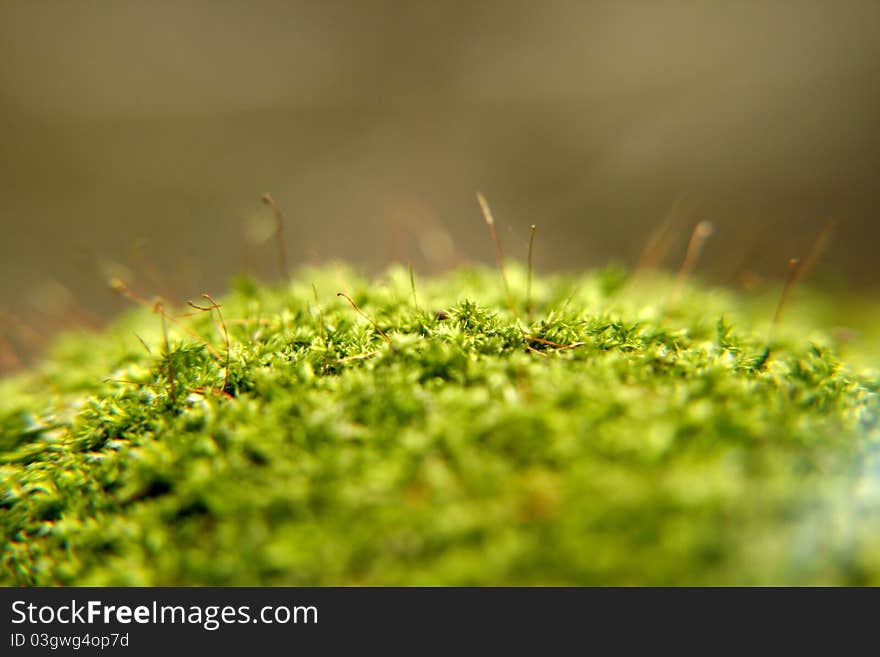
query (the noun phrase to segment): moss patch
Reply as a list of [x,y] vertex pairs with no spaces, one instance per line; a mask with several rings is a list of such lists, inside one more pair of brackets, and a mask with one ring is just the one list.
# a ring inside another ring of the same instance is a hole
[[[0,383],[0,580],[5,584],[155,585],[508,584],[880,584],[880,462],[878,376],[862,366],[841,364],[832,338],[808,330],[808,319],[799,315],[767,345],[767,307],[752,312],[735,294],[690,289],[675,309],[663,309],[670,284],[660,279],[631,284],[613,268],[575,279],[559,276],[534,280],[535,318],[514,319],[494,271],[468,269],[417,284],[415,300],[407,271],[396,269],[371,282],[346,269],[303,270],[287,286],[265,287],[243,278],[221,303],[232,351],[227,375],[224,336],[210,312],[170,324],[167,352],[158,316],[134,310],[100,336],[67,336],[39,369]],[[509,268],[513,295],[524,300],[525,272]],[[360,316],[336,292],[344,290],[376,326]]]

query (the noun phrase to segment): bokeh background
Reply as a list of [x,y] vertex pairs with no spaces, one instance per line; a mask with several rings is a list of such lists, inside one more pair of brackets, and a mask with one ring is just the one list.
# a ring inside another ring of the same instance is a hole
[[0,0],[0,304],[17,319],[59,305],[77,309],[84,322],[108,315],[120,302],[106,289],[107,276],[123,273],[140,292],[185,298],[224,290],[231,275],[243,269],[274,277],[271,215],[258,197],[271,191],[285,212],[287,249],[293,263],[345,259],[373,269],[395,259],[428,271],[462,261],[492,261],[493,253],[473,195],[481,189],[491,201],[509,256],[524,256],[531,222],[539,226],[535,265],[544,269],[591,267],[615,260],[634,266],[655,227],[670,217],[678,232],[664,263],[675,268],[694,222],[709,219],[716,228],[698,268],[702,276],[730,285],[784,275],[787,259],[807,251],[830,216],[839,222],[817,273],[859,287],[876,285],[880,154],[880,3],[875,1],[677,2],[518,2],[511,0],[468,2],[78,1]]

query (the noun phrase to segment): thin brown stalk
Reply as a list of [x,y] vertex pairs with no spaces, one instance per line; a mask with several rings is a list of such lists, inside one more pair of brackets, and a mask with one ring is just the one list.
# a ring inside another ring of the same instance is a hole
[[342,292],[338,292],[337,296],[344,297],[356,312],[370,323],[376,331],[387,343],[393,347],[393,342],[378,326],[371,318],[364,313],[360,309],[350,296]]
[[414,305],[416,309],[420,309],[420,307],[417,299],[413,268],[412,264],[410,262],[409,267],[409,275],[411,286],[412,296]]
[[829,218],[825,223],[813,242],[806,256],[798,269],[798,281],[806,278],[813,269],[820,258],[827,248],[837,224],[835,219]]
[[788,263],[788,274],[776,308],[771,326],[771,334],[773,333],[780,322],[783,312],[788,303],[791,293],[801,276],[801,261],[796,258],[791,258]]
[[170,388],[170,392],[173,406],[177,406],[177,398],[175,382],[175,375],[168,337],[166,317],[163,307],[162,301],[157,301],[154,305],[154,312],[160,315],[161,320],[164,344],[164,351],[167,362],[167,372]]
[[318,306],[319,314],[319,326],[322,344],[326,344],[326,338],[325,321],[324,316],[323,309],[320,305],[319,301],[317,288],[314,282],[312,285],[314,296],[315,301]]
[[275,236],[277,244],[277,254],[279,273],[283,280],[288,280],[289,276],[288,271],[286,251],[283,233],[283,216],[280,208],[272,195],[268,193],[264,193],[261,197],[262,202],[270,206],[274,214],[276,222],[276,231]]
[[670,299],[670,305],[676,305],[683,291],[685,285],[696,264],[703,249],[705,242],[712,233],[714,229],[712,224],[707,221],[701,221],[694,228],[689,241],[686,253],[677,275],[674,289]]
[[527,284],[527,314],[530,320],[532,316],[532,286],[533,264],[533,250],[536,227],[533,223],[530,227],[530,237],[529,242],[528,257],[527,261],[528,265]]
[[198,306],[191,301],[186,302],[194,309],[207,312],[216,311],[222,331],[224,336],[226,353],[226,357],[224,378],[222,390],[225,392],[228,387],[229,373],[231,356],[230,342],[228,330],[222,314],[221,307],[209,294],[205,293],[201,296],[208,301],[211,305],[207,307]]
[[634,272],[634,277],[639,276],[647,270],[654,269],[659,265],[668,251],[677,232],[693,213],[697,205],[692,195],[685,194],[678,197],[662,222],[650,235],[641,254]]
[[574,349],[586,345],[586,342],[578,342],[567,344],[563,344],[540,338],[533,336],[529,336],[526,338],[529,343],[533,342],[553,347],[559,349]]
[[515,306],[506,274],[503,251],[494,218],[489,205],[482,193],[477,192],[476,197],[486,223],[495,246],[497,264],[505,291],[507,302],[515,318],[518,320],[519,316]]
[[[177,318],[165,311],[163,304],[159,304],[159,308],[157,311],[157,304],[148,301],[135,293],[129,288],[119,279],[112,279],[109,284],[112,289],[122,296],[138,304],[162,315],[164,319],[174,324],[183,331],[199,342],[205,345],[206,349],[215,357],[219,359],[221,355],[211,345],[211,344],[195,331],[188,327],[180,325]],[[184,315],[181,317],[186,317],[190,315]]]

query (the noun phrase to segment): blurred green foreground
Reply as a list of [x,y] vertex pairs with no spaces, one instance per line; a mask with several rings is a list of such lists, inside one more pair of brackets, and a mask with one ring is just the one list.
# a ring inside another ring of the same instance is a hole
[[866,305],[842,319],[837,301],[803,290],[771,334],[772,301],[750,301],[723,290],[689,288],[672,304],[668,278],[632,280],[613,268],[578,277],[539,277],[533,282],[533,313],[528,313],[526,273],[509,268],[510,301],[494,270],[461,270],[427,281],[398,268],[371,282],[346,269],[302,270],[287,285],[267,287],[242,278],[220,303],[223,321],[207,299],[193,301],[207,310],[167,308],[167,342],[160,315],[137,308],[102,334],[62,338],[40,367],[0,382],[0,582],[7,585],[615,585],[880,584],[880,445],[878,375],[870,358],[878,336],[839,328],[853,318],[863,327],[876,326]]

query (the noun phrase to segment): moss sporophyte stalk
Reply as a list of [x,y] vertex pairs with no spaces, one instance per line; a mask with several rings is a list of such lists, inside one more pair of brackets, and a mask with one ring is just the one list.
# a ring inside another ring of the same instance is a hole
[[880,444],[878,432],[878,376],[861,352],[836,342],[827,299],[806,290],[771,333],[773,303],[754,304],[733,293],[651,275],[632,278],[614,268],[579,276],[534,276],[508,262],[503,286],[496,271],[466,268],[427,280],[399,267],[372,281],[344,268],[302,269],[285,284],[267,286],[242,278],[224,298],[205,297],[188,307],[135,308],[98,335],[63,335],[40,366],[0,381],[0,577],[6,585],[643,584],[880,584]]

